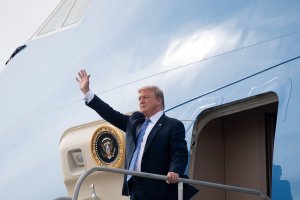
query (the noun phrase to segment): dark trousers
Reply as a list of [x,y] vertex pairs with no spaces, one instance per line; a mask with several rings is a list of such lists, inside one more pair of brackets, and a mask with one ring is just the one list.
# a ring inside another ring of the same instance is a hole
[[128,185],[129,185],[130,197],[131,200],[142,200],[142,195],[141,188],[139,182],[139,177],[134,177],[134,176],[129,180]]
[[171,194],[165,193],[162,194],[162,191],[158,189],[158,190],[153,191],[153,189],[149,188],[145,188],[145,181],[148,179],[136,177],[132,177],[129,181],[128,183],[130,195],[130,199],[133,200],[177,200],[176,191],[175,189],[175,193],[171,192]]
[[[133,177],[129,180],[128,185],[129,189],[130,197],[131,200],[176,200],[178,199],[177,188],[177,184],[171,185],[168,186],[176,186],[172,190],[164,191],[166,193],[160,193],[163,191],[159,191],[158,192],[159,188],[155,188],[158,189],[149,193],[145,191],[144,192],[142,186],[145,180],[144,178],[134,177]],[[198,192],[198,189],[190,185],[186,184],[184,184],[183,197],[184,200],[188,200]]]

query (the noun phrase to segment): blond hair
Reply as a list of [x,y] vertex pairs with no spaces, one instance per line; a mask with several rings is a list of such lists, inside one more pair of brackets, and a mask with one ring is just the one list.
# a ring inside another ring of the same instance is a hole
[[159,87],[155,86],[145,86],[139,89],[138,90],[139,94],[142,91],[148,90],[149,91],[153,91],[154,93],[155,98],[161,100],[162,104],[162,109],[166,108],[165,107],[164,102],[164,96],[163,92]]

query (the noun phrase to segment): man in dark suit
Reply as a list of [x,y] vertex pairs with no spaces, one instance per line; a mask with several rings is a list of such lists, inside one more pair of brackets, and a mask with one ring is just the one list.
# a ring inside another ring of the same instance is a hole
[[[152,179],[133,177],[125,174],[122,195],[130,195],[130,199],[135,200],[154,200],[177,199],[177,184],[172,184],[178,182],[178,177],[184,177],[184,173],[188,159],[188,154],[187,145],[185,139],[185,132],[184,125],[179,120],[167,117],[164,113],[164,100],[163,93],[159,88],[154,86],[144,87],[139,90],[139,102],[140,112],[136,112],[129,116],[116,111],[89,90],[89,77],[85,70],[81,70],[78,74],[77,80],[80,86],[81,91],[85,94],[86,104],[97,112],[101,117],[120,129],[126,132],[126,146],[125,169],[140,171],[164,175],[167,175],[167,182]],[[185,192],[185,199],[188,199],[198,191],[190,186],[186,186],[189,192]]]

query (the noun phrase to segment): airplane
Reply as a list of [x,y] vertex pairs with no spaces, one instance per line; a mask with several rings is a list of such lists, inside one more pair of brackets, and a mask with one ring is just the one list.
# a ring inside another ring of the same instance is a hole
[[[128,113],[138,110],[137,89],[146,85],[156,85],[164,91],[166,108],[165,113],[182,121],[185,125],[189,156],[189,161],[186,172],[191,179],[255,189],[261,191],[273,200],[300,200],[300,128],[299,124],[300,112],[299,102],[300,94],[300,2],[291,0],[279,1],[172,1],[120,1],[62,0],[41,26],[26,43],[15,51],[0,74],[0,108],[1,162],[0,199],[71,199],[77,179],[92,167],[105,166],[120,170],[123,165],[124,133],[104,121],[93,111],[86,106],[75,78],[79,70],[85,68],[91,75],[91,89],[102,99],[121,112]],[[129,199],[121,195],[122,175],[105,172],[98,172],[89,176],[81,188],[79,199]],[[200,191],[191,199],[249,200],[261,198],[248,194],[198,186]],[[99,137],[105,132],[117,140],[119,151],[114,150],[109,139]],[[118,158],[112,164],[107,161],[114,157]],[[106,162],[101,156],[106,155]],[[104,154],[102,148],[108,151]]]

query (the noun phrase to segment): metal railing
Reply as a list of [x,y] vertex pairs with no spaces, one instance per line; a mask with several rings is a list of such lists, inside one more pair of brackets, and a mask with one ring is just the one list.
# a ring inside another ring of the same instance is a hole
[[[260,191],[259,190],[247,188],[228,185],[215,183],[196,180],[181,178],[179,178],[178,187],[178,200],[182,200],[183,198],[183,183],[185,183],[193,185],[198,185],[206,187],[224,190],[232,191],[256,195],[262,198],[262,199],[271,200],[267,195]],[[112,172],[110,173],[126,174],[134,176],[148,178],[160,180],[166,180],[168,176],[142,172],[132,171],[117,168],[101,167],[94,167],[88,170],[80,176],[75,186],[72,200],[77,200],[78,198],[80,188],[85,178],[92,173],[99,171]]]

